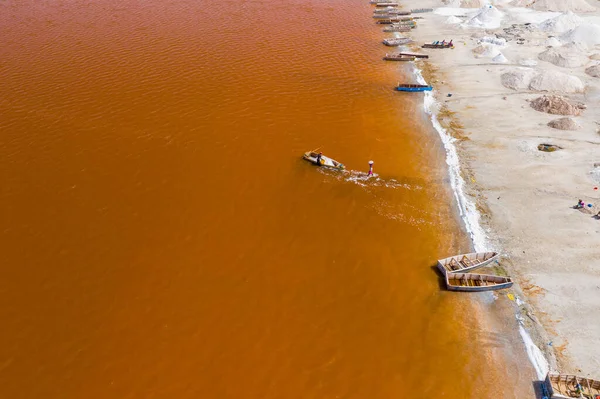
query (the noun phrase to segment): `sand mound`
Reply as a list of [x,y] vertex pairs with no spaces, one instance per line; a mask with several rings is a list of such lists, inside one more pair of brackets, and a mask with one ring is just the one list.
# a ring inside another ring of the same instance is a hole
[[553,11],[564,12],[568,11],[577,12],[590,12],[595,11],[595,7],[593,7],[584,0],[535,0],[527,7],[540,11]]
[[579,26],[583,24],[584,20],[572,12],[568,11],[554,18],[551,18],[539,24],[539,28],[544,31],[561,33],[566,32]]
[[493,58],[492,57],[492,62],[497,63],[504,63],[508,62],[507,58],[500,52],[498,55]]
[[574,42],[561,47],[550,48],[537,56],[541,60],[546,61],[561,67],[570,68],[578,67],[584,65],[588,62],[588,58],[585,54],[582,47]]
[[600,77],[600,65],[595,65],[586,69],[585,72],[589,75],[593,77]]
[[462,23],[462,20],[459,18],[455,16],[451,16],[447,18],[445,22],[447,24],[457,24]]
[[583,24],[563,34],[560,39],[565,42],[571,42],[579,44],[583,44],[592,47],[597,44],[600,44],[600,26],[593,24]]
[[584,91],[585,87],[581,80],[577,77],[559,72],[551,71],[544,71],[531,79],[529,86],[530,90],[545,91],[554,91],[564,93],[581,93]]
[[488,29],[494,29],[500,27],[501,22],[504,14],[492,5],[488,5],[481,8],[466,24],[470,27],[478,27]]
[[545,95],[530,102],[531,107],[538,111],[552,114],[565,115],[580,115],[586,107],[584,104],[578,103],[573,103],[564,97],[552,95]]
[[559,119],[553,120],[548,123],[548,127],[549,126],[556,129],[563,130],[576,130],[580,129],[581,126],[573,119],[568,117],[564,117]]
[[501,75],[501,81],[502,85],[508,88],[515,90],[523,90],[528,89],[531,80],[539,73],[533,69],[529,68],[517,68],[513,70],[505,73]]

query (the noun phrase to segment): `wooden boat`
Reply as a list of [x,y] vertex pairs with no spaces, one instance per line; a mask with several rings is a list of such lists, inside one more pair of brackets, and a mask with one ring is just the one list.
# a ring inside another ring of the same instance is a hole
[[444,49],[446,48],[455,48],[451,40],[450,42],[442,44],[425,44],[420,47],[424,48]]
[[430,91],[432,90],[432,86],[425,85],[407,84],[399,84],[396,88],[397,91],[412,92],[417,92]]
[[511,278],[507,277],[488,275],[469,273],[447,273],[445,276],[447,290],[454,291],[477,292],[502,289],[511,287],[513,284]]
[[429,58],[429,55],[424,54],[408,53],[404,52],[400,52],[396,54],[398,55],[410,57],[420,58],[427,59]]
[[385,7],[398,7],[399,5],[399,3],[391,2],[376,2],[378,3],[374,3],[376,7],[380,7],[378,8]]
[[407,32],[416,27],[417,26],[403,25],[401,26],[393,25],[391,27],[387,27],[383,29],[383,32],[389,33],[390,32]]
[[387,16],[386,18],[382,18],[377,20],[376,23],[379,24],[389,24],[389,25],[393,24],[397,26],[416,26],[416,21],[403,21],[402,18],[397,16],[393,17]]
[[406,56],[398,54],[389,54],[385,53],[387,54],[383,57],[383,60],[390,61],[414,61],[416,57],[412,56]]
[[500,254],[496,252],[481,252],[477,253],[470,253],[453,256],[444,259],[438,260],[437,265],[438,269],[444,274],[449,273],[460,272],[464,273],[486,265],[492,262],[498,258]]
[[411,12],[414,13],[422,13],[431,12],[434,10],[431,8],[421,8],[417,9],[412,9]]
[[374,15],[388,14],[392,15],[405,16],[409,16],[411,12],[407,11],[402,11],[398,9],[392,8],[387,8],[385,9],[375,9],[374,11]]
[[385,39],[383,40],[383,44],[387,46],[397,46],[405,44],[412,42],[411,38],[401,37],[399,38],[391,38]]
[[327,167],[339,170],[344,170],[345,166],[341,163],[326,156],[322,155],[321,158],[320,163],[317,163],[317,159],[318,153],[315,151],[308,151],[303,155],[303,159],[304,159],[316,165],[321,166]]
[[545,388],[548,392],[543,393],[550,399],[583,398],[600,398],[600,381],[573,375],[548,374],[544,383]]

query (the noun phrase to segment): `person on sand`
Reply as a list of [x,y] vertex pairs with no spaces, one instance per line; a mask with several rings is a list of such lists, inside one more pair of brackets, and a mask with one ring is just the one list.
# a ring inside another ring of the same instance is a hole
[[580,209],[585,207],[585,203],[580,199],[579,198],[577,205],[576,204],[575,209]]
[[374,162],[372,161],[373,160],[369,161],[369,170],[367,176],[368,177],[373,176],[373,166]]
[[322,152],[319,152],[316,158],[316,162],[317,166],[321,166],[322,165],[321,161],[322,157]]

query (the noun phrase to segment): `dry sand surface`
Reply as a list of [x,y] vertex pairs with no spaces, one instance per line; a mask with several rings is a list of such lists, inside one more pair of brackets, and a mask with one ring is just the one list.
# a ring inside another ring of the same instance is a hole
[[[600,220],[594,217],[600,207],[600,155],[600,60],[600,2],[579,0],[502,0],[492,1],[450,0],[410,0],[403,4],[405,8],[433,7],[435,12],[425,14],[411,34],[418,44],[452,38],[456,47],[452,50],[417,49],[430,55],[431,81],[445,117],[453,118],[463,175],[468,184],[468,191],[483,212],[481,222],[489,237],[489,245],[506,255],[502,263],[517,282],[514,294],[524,302],[515,301],[516,316],[528,330],[554,371],[600,378]],[[539,151],[539,144],[551,144],[560,149],[552,152]],[[579,199],[594,206],[583,210],[572,209]],[[509,300],[503,292],[497,300]]]

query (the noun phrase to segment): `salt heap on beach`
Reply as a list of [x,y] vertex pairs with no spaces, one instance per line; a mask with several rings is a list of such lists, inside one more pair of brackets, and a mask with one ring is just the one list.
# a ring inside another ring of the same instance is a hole
[[484,42],[479,45],[472,50],[472,51],[475,55],[478,58],[493,58],[500,54],[500,49],[499,51],[498,46]]
[[555,129],[564,130],[576,130],[580,129],[581,126],[573,119],[568,117],[563,117],[565,118],[560,118],[552,121],[548,123],[548,127],[549,126]]
[[516,68],[501,75],[501,82],[503,86],[515,90],[525,90],[527,89],[539,91],[552,91],[564,93],[580,93],[584,91],[585,87],[579,78],[564,73],[553,71],[539,71],[529,68]]
[[572,68],[582,66],[588,62],[588,58],[585,53],[583,47],[577,43],[571,43],[564,46],[550,48],[537,56],[541,60],[546,61],[561,67]]
[[500,27],[502,18],[505,15],[492,5],[488,5],[481,8],[466,24],[467,26],[472,27],[477,27],[487,29],[495,29]]
[[492,59],[492,62],[497,63],[504,63],[508,62],[508,61],[504,55],[500,52],[499,54]]
[[595,7],[592,6],[584,0],[532,0],[534,1],[529,1],[530,5],[526,6],[538,11],[550,11],[565,12],[569,11],[576,12],[590,12],[595,11]]
[[593,65],[595,66],[588,67],[585,71],[587,74],[593,77],[600,77],[600,65]]
[[585,87],[581,80],[574,76],[554,71],[543,71],[531,79],[529,86],[530,90],[545,91],[552,91],[566,93],[581,93],[584,91]]
[[447,24],[457,24],[462,23],[462,20],[459,18],[455,16],[451,16],[447,18],[445,22]]
[[583,24],[563,34],[560,38],[563,42],[571,42],[585,45],[591,47],[595,45],[600,44],[600,26],[593,24]]
[[531,107],[538,111],[552,114],[565,115],[580,115],[586,107],[584,104],[578,103],[573,103],[564,97],[552,95],[545,95],[530,102]]
[[544,45],[548,47],[557,47],[561,46],[561,42],[555,37],[550,37],[545,41]]
[[575,14],[571,10],[556,17],[548,19],[540,24],[539,23],[539,28],[544,31],[548,32],[552,32],[563,33],[575,28],[583,24],[584,20]]

